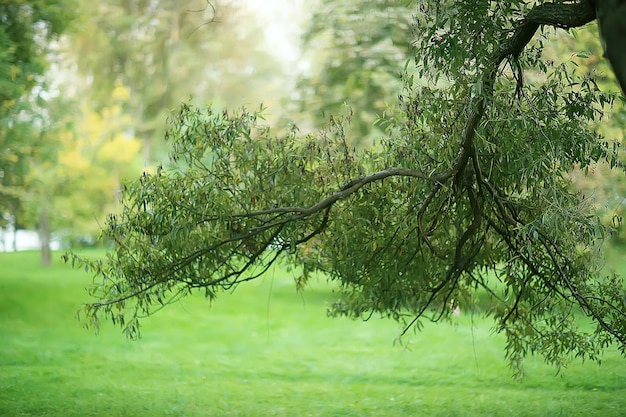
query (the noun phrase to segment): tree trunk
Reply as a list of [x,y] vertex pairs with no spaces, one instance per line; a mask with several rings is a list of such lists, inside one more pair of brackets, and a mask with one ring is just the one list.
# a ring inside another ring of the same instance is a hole
[[51,236],[49,219],[48,214],[46,209],[42,209],[40,212],[39,221],[39,235],[41,247],[41,261],[42,265],[47,266],[51,265],[51,255],[50,244]]
[[605,56],[609,61],[622,90],[626,95],[626,55],[624,45],[624,41],[626,38],[626,1],[622,0],[597,0],[598,13],[597,13],[600,32],[605,44]]

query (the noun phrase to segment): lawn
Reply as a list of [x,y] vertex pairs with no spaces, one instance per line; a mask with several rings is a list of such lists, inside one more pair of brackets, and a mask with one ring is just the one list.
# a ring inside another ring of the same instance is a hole
[[502,337],[491,334],[490,323],[480,317],[460,316],[455,325],[431,325],[411,336],[408,348],[393,343],[401,328],[394,322],[377,318],[366,322],[326,318],[325,306],[333,297],[327,284],[321,281],[303,294],[296,293],[289,273],[276,269],[261,280],[242,286],[211,305],[200,296],[191,297],[169,307],[144,322],[142,339],[128,342],[117,328],[105,325],[99,335],[81,328],[74,314],[87,297],[84,288],[90,281],[90,276],[57,262],[49,269],[39,267],[36,252],[0,254],[0,416],[586,416],[626,416],[626,361],[613,350],[606,353],[603,365],[574,363],[560,374],[537,359],[528,360],[526,380],[519,382],[512,380],[504,358]]

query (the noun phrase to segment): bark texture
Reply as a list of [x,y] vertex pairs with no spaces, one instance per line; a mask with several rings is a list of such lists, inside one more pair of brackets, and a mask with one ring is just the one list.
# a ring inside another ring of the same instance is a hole
[[626,0],[596,0],[597,13],[600,32],[605,44],[605,56],[610,63],[617,79],[624,94],[626,94]]

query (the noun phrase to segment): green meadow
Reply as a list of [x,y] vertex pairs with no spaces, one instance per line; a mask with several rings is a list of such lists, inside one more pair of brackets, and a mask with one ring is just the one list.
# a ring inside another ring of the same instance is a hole
[[[142,338],[136,341],[126,340],[119,329],[105,324],[98,335],[81,327],[75,316],[80,304],[89,300],[84,289],[92,278],[83,271],[73,270],[58,260],[50,268],[40,268],[36,252],[0,254],[0,416],[445,416],[626,416],[626,361],[612,348],[606,353],[602,364],[575,362],[558,374],[538,357],[527,360],[525,380],[513,381],[504,356],[502,337],[492,333],[491,323],[478,315],[461,314],[452,324],[429,325],[405,338],[402,345],[394,343],[402,328],[391,320],[373,318],[367,322],[326,318],[326,306],[334,297],[327,282],[316,282],[303,293],[296,292],[291,274],[277,268],[262,278],[221,296],[211,305],[201,295],[188,297],[144,321]],[[626,263],[614,263],[626,273]]]

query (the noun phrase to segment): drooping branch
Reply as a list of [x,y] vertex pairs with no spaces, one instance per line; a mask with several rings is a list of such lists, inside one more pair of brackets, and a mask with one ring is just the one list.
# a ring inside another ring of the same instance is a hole
[[[503,198],[493,185],[480,176],[480,164],[473,148],[473,144],[477,129],[481,122],[487,106],[493,95],[493,86],[499,66],[503,60],[510,56],[516,60],[532,39],[540,26],[547,25],[562,28],[580,27],[596,19],[596,11],[592,2],[584,0],[544,3],[536,6],[522,19],[512,35],[501,44],[491,66],[484,71],[481,82],[483,86],[483,95],[473,99],[461,135],[460,147],[456,161],[453,167],[456,185],[464,189],[471,203],[474,219],[457,242],[454,260],[450,265],[444,281],[434,289],[426,305],[433,300],[437,292],[449,285],[450,291],[446,298],[446,302],[457,284],[460,274],[470,267],[472,259],[482,247],[483,241],[479,239],[468,251],[463,249],[471,238],[482,230],[479,226],[482,220],[490,227],[494,228],[516,255],[521,257],[531,270],[533,275],[540,276],[540,272],[532,265],[532,261],[519,250],[520,237],[515,235],[514,229],[525,225],[523,221],[517,218],[515,205]],[[463,177],[469,159],[474,160],[473,173],[481,190],[484,186],[496,203],[499,221],[495,221],[488,216],[478,207],[473,183],[461,185],[459,179]],[[584,311],[596,320],[602,328],[617,338],[623,345],[626,341],[619,332],[611,328],[604,318],[586,299],[572,290],[571,295],[583,306]],[[571,282],[558,264],[566,259],[551,255],[551,260],[554,264],[556,275],[571,289]],[[518,307],[524,289],[518,295],[512,308],[502,319],[503,326]],[[406,328],[404,332],[426,311],[425,305]],[[559,288],[552,288],[566,298]],[[548,237],[540,235],[544,242]],[[527,285],[528,277],[523,286]],[[465,262],[459,262],[462,257]]]
[[[95,318],[99,307],[116,320],[128,300],[138,299],[135,309],[150,315],[154,297],[163,305],[164,292],[180,295],[179,289],[204,288],[211,299],[217,290],[230,288],[239,283],[256,279],[285,253],[305,266],[308,245],[323,248],[311,256],[311,270],[330,271],[348,288],[378,287],[369,293],[365,306],[352,311],[409,311],[417,319],[432,310],[435,321],[444,316],[466,287],[483,287],[498,300],[498,295],[477,275],[480,268],[514,261],[521,272],[519,282],[513,284],[514,299],[499,298],[505,311],[496,315],[502,329],[519,319],[535,329],[540,326],[521,311],[540,309],[529,305],[528,293],[538,290],[542,297],[549,289],[566,303],[576,302],[607,331],[623,342],[585,292],[566,274],[572,268],[565,256],[549,245],[552,230],[538,232],[535,245],[546,253],[539,254],[527,252],[529,223],[537,219],[537,209],[522,207],[515,198],[506,196],[511,183],[498,177],[492,183],[483,144],[477,137],[490,122],[484,120],[498,99],[494,91],[504,59],[518,59],[541,25],[567,28],[583,25],[596,17],[590,2],[580,0],[546,3],[533,7],[513,30],[502,29],[501,43],[479,67],[465,69],[478,86],[477,91],[450,93],[456,116],[441,116],[436,122],[455,127],[448,136],[429,133],[438,143],[414,158],[385,159],[382,153],[353,169],[352,162],[335,165],[335,160],[356,160],[357,153],[320,135],[319,142],[305,140],[301,146],[266,138],[271,145],[260,145],[251,136],[248,118],[221,118],[212,113],[206,122],[175,120],[185,129],[181,147],[191,154],[204,146],[214,154],[200,153],[197,165],[202,167],[199,177],[172,183],[176,191],[159,197],[159,177],[150,185],[139,210],[112,227],[121,260],[111,268],[115,284],[105,275],[105,284],[93,290],[101,301],[88,307],[88,313]],[[355,229],[354,241],[338,250],[368,253],[360,258],[344,252],[334,257],[335,245]],[[152,203],[172,216],[153,232],[159,214],[151,213]],[[401,139],[414,147],[428,146],[411,132]],[[500,246],[497,257],[482,256],[486,242]],[[428,153],[443,147],[453,150],[438,159]],[[146,246],[137,251],[125,244],[129,238]],[[391,293],[397,299],[385,305],[380,299]],[[187,242],[175,240],[182,229]],[[299,193],[312,192],[305,198],[294,196]],[[546,299],[530,299],[537,306]],[[348,200],[363,211],[352,210]],[[189,185],[189,193],[177,192]],[[184,199],[195,199],[187,204],[179,204]],[[425,264],[430,270],[416,272]],[[302,174],[303,181],[290,181]],[[358,207],[371,194],[370,202]],[[197,140],[184,142],[196,134]]]
[[[264,222],[259,226],[246,231],[245,235],[233,237],[221,244],[234,240],[247,239],[261,234],[270,229],[291,223],[301,221],[324,210],[329,209],[337,202],[349,197],[366,185],[391,177],[404,177],[417,178],[438,184],[442,184],[453,178],[455,183],[459,183],[471,158],[476,159],[473,142],[490,97],[493,93],[493,86],[499,65],[509,55],[516,56],[520,54],[533,37],[539,26],[544,25],[566,28],[584,25],[595,18],[595,10],[588,2],[582,1],[546,3],[534,7],[515,29],[512,36],[504,41],[493,61],[493,65],[484,71],[482,81],[484,95],[473,98],[460,136],[459,151],[451,167],[442,172],[429,174],[418,170],[403,168],[392,168],[355,179],[347,183],[334,193],[310,207],[277,207],[250,213],[235,213],[231,218],[255,218],[260,216],[277,215],[273,220]],[[456,251],[456,258],[460,257],[464,245],[479,228],[471,227],[463,234]],[[423,213],[431,202],[433,196],[441,189],[440,185],[433,189],[431,196],[425,200],[419,212]],[[459,270],[458,265],[451,265],[450,269],[462,272],[463,268]]]

